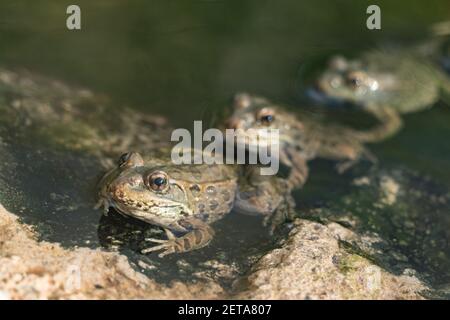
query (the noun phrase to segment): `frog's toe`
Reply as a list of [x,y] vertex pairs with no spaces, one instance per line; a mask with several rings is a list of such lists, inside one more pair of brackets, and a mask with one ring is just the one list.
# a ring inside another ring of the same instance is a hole
[[176,247],[168,247],[170,248],[166,248],[166,250],[158,255],[158,257],[162,258],[167,255],[170,254],[177,252],[175,248]]
[[272,219],[272,220],[269,226],[269,233],[271,236],[274,235],[274,234],[278,227],[284,223],[284,219]]
[[287,195],[283,203],[274,211],[272,215],[268,216],[263,220],[263,224],[265,227],[269,227],[269,231],[270,235],[273,235],[277,228],[281,226],[284,223],[288,221],[292,221],[296,218],[295,205],[295,201],[291,195]]
[[98,209],[102,208],[103,214],[106,216],[108,214],[109,208],[109,203],[106,199],[102,198],[98,200],[94,207],[94,210],[98,210]]
[[146,239],[146,240],[158,243],[160,243],[160,244],[153,247],[147,248],[140,251],[144,254],[145,254],[156,251],[163,250],[158,256],[163,257],[169,254],[177,252],[176,248],[177,248],[176,244],[175,242],[171,240],[151,239]]
[[265,216],[263,220],[263,226],[266,227],[268,226],[270,219],[270,215],[266,216]]
[[169,240],[173,240],[177,238],[176,237],[169,229],[165,228],[164,229],[165,233]]
[[277,211],[274,215],[270,216],[266,216],[263,221],[263,226],[269,228],[269,234],[272,235],[273,235],[278,226],[284,221],[284,217],[280,219],[280,215]]
[[161,239],[151,238],[147,238],[144,240],[153,242],[158,243],[164,243],[168,241],[168,240]]
[[101,199],[99,199],[96,203],[93,208],[95,210],[97,210],[101,208],[103,204],[103,200]]
[[346,172],[358,162],[355,160],[347,160],[349,161],[344,161],[340,162],[335,166],[338,173],[339,174],[343,174]]

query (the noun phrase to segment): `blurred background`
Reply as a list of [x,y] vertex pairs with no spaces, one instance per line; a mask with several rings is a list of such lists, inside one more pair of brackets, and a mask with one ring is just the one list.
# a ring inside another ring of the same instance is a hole
[[[0,1],[0,64],[25,67],[100,91],[112,96],[118,101],[139,108],[168,115],[179,125],[187,125],[186,113],[195,118],[201,118],[207,109],[222,108],[234,92],[247,90],[287,102],[293,97],[298,74],[307,59],[332,52],[353,53],[391,41],[407,43],[425,37],[430,24],[450,18],[450,1],[444,0],[376,1],[381,8],[382,30],[371,31],[366,28],[366,9],[373,1],[336,0],[332,1],[271,1],[267,0],[239,1],[198,0],[194,1],[81,0],[76,1],[32,1]],[[80,5],[82,15],[82,31],[69,31],[66,27],[66,8],[71,4]]]

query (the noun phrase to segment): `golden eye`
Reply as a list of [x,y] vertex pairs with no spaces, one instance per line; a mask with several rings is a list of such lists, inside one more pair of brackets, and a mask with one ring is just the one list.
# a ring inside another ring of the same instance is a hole
[[356,88],[362,85],[364,80],[364,74],[361,72],[350,72],[347,76],[347,83],[354,88]]
[[166,173],[161,171],[157,171],[149,174],[144,180],[145,183],[147,187],[152,189],[152,190],[161,192],[166,190],[168,187],[168,177]]
[[270,109],[265,108],[261,110],[260,110],[257,115],[257,118],[262,124],[267,125],[271,124],[275,119],[274,112],[274,111]]
[[130,167],[141,166],[143,165],[143,161],[142,157],[139,153],[133,152],[129,152],[121,155],[118,161],[118,166],[122,168],[125,167]]

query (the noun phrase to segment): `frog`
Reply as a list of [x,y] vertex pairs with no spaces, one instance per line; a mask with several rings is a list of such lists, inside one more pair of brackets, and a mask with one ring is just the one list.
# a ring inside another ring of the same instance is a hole
[[386,120],[373,128],[366,130],[358,130],[335,123],[328,123],[321,115],[307,111],[307,108],[291,111],[286,107],[274,103],[264,97],[244,92],[235,95],[233,102],[233,111],[227,122],[227,128],[236,130],[236,135],[246,142],[247,147],[260,141],[254,135],[258,133],[258,129],[279,129],[279,162],[290,168],[287,183],[290,189],[301,188],[305,183],[309,175],[308,162],[313,159],[320,158],[338,161],[337,167],[338,173],[343,173],[359,161],[364,158],[373,163],[378,162],[376,158],[364,144],[368,143],[382,141],[391,135],[392,131],[399,126],[400,119],[396,113],[387,108],[383,114]]
[[[430,108],[440,100],[447,102],[450,95],[450,78],[441,65],[445,64],[445,60],[440,64],[422,51],[409,48],[401,49],[391,49],[382,50],[372,50],[363,53],[357,58],[349,59],[341,55],[336,55],[330,58],[326,69],[318,75],[312,88],[309,92],[312,98],[326,105],[334,105],[344,103],[349,103],[359,109],[372,115],[380,121],[386,121],[385,110],[389,109],[398,113],[399,115],[421,111]],[[392,135],[398,132],[403,127],[400,121],[398,127],[392,129]]]
[[283,204],[288,197],[283,196],[284,181],[280,179],[275,180],[261,176],[251,178],[257,171],[253,168],[247,170],[245,175],[241,174],[241,167],[237,165],[217,164],[173,164],[169,155],[169,149],[161,149],[154,152],[141,153],[133,151],[125,153],[120,157],[116,166],[106,173],[99,183],[97,208],[103,207],[104,214],[108,214],[110,208],[127,217],[132,217],[164,229],[167,239],[150,238],[145,240],[158,244],[140,251],[145,254],[160,250],[159,258],[174,253],[188,252],[207,246],[213,238],[215,233],[211,225],[225,216],[235,207],[244,213],[265,215],[264,223],[268,224],[272,220],[274,227],[286,210]]
[[416,112],[430,107],[439,99],[441,91],[449,92],[450,88],[447,77],[430,62],[424,59],[420,55],[404,50],[387,50],[383,51],[377,50],[364,53],[361,57],[351,60],[339,55],[332,57],[328,64],[328,68],[317,78],[316,88],[319,92],[333,99],[338,99],[349,101],[364,107],[374,105],[380,108],[384,106],[394,109],[401,113]]

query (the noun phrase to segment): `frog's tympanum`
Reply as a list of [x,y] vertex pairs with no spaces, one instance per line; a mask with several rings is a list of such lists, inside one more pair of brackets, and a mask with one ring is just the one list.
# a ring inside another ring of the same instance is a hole
[[[252,178],[239,174],[240,166],[220,164],[174,165],[166,152],[161,152],[157,155],[130,152],[121,156],[118,165],[107,173],[100,182],[98,207],[103,207],[106,214],[111,206],[118,212],[164,228],[168,239],[147,239],[159,245],[141,251],[145,253],[162,250],[161,256],[177,252],[186,252],[206,246],[214,236],[214,232],[210,225],[231,211],[234,206],[248,213],[258,213],[266,216],[266,221],[279,222],[281,212],[288,212],[281,206],[285,198],[282,193],[284,181],[276,177],[262,176]],[[257,170],[248,170],[249,175],[256,174]]]
[[385,111],[384,116],[386,121],[368,131],[359,131],[335,124],[327,124],[318,115],[299,110],[295,113],[274,104],[264,98],[250,95],[246,93],[236,95],[234,105],[234,112],[228,121],[228,127],[237,130],[237,135],[245,138],[246,144],[257,143],[257,138],[252,136],[259,131],[250,129],[279,129],[280,162],[291,168],[288,184],[292,187],[298,187],[304,184],[308,175],[307,161],[317,157],[334,160],[339,160],[338,171],[344,171],[364,156],[370,160],[375,161],[375,159],[368,150],[364,147],[363,143],[380,141],[391,135],[393,128],[398,127],[400,121],[396,114]]

